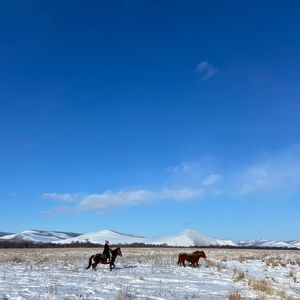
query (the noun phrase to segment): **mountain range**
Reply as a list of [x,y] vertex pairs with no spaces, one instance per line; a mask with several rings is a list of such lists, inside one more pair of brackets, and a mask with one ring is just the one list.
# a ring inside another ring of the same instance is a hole
[[153,238],[146,237],[139,235],[121,233],[113,230],[104,230],[82,234],[78,233],[54,231],[28,230],[18,233],[10,234],[3,232],[0,233],[0,242],[21,242],[44,243],[64,244],[81,243],[85,243],[104,244],[105,240],[109,240],[111,244],[117,244],[126,245],[135,244],[156,245],[160,245],[184,247],[205,246],[221,246],[267,248],[300,248],[300,241],[293,240],[291,241],[287,241],[265,240],[266,239],[256,240],[237,241],[217,239],[207,236],[193,229],[186,229],[177,234]]
[[64,240],[54,242],[57,243],[64,243],[85,242],[98,243],[103,244],[105,240],[109,240],[113,244],[131,244],[135,243],[153,245],[161,245],[186,247],[195,246],[237,246],[231,241],[214,239],[210,237],[204,235],[195,230],[187,229],[175,235],[166,236],[155,238],[149,238],[137,235],[125,234],[121,233],[111,230],[106,230],[84,234],[76,237],[71,238]]

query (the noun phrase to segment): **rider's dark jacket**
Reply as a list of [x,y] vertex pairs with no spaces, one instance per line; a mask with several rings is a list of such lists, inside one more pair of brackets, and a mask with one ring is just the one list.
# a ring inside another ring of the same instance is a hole
[[110,250],[111,250],[108,244],[106,243],[105,243],[103,252],[103,256],[104,256],[109,259],[110,259]]

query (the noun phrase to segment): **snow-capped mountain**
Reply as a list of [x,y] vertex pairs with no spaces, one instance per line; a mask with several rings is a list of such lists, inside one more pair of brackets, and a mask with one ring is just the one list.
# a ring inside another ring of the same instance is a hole
[[299,248],[300,250],[300,241],[285,241],[269,240],[261,239],[259,240],[252,240],[240,241],[236,242],[237,245],[241,247],[251,247],[270,248]]
[[62,244],[66,244],[78,242],[88,242],[98,244],[104,244],[105,240],[109,240],[111,244],[127,244],[140,243],[144,243],[146,239],[144,237],[136,235],[120,233],[116,231],[110,230],[103,230],[101,231],[93,232],[80,235],[76,237],[69,238],[64,240],[57,241],[54,243]]
[[187,229],[175,235],[161,237],[159,238],[153,239],[153,244],[165,244],[169,246],[188,246],[186,247],[193,246],[213,246],[217,245],[217,243],[215,239],[209,237],[202,234],[195,230],[189,229]]
[[63,240],[80,235],[81,234],[73,233],[60,232],[52,231],[47,231],[31,230],[28,230],[24,231],[20,232],[22,233],[11,234],[5,235],[0,237],[0,241],[11,241],[18,242],[25,241],[43,243],[47,243],[54,242],[59,240]]
[[300,250],[300,241],[288,241],[289,244],[293,247],[299,248]]
[[103,244],[105,240],[109,240],[111,244],[128,244],[139,243],[151,245],[160,245],[188,247],[193,246],[209,246],[228,245],[235,246],[236,244],[231,241],[221,240],[217,240],[206,236],[202,234],[195,230],[188,229],[183,231],[176,235],[166,236],[155,238],[147,238],[142,236],[125,234],[110,230],[106,230],[84,234],[77,237],[72,238],[65,240],[58,241],[55,243],[62,243],[87,242]]
[[160,245],[161,244],[165,244],[169,246],[183,246],[187,247],[194,246],[210,246],[231,245],[235,246],[234,242],[230,241],[222,240],[218,240],[207,236],[195,230],[191,229],[187,229],[175,235],[162,237],[153,239],[150,240],[150,244]]

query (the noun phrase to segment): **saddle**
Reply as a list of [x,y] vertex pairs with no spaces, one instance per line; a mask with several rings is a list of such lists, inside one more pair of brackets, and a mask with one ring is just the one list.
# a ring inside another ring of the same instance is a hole
[[110,261],[110,259],[101,253],[97,254],[99,255],[101,259],[105,259],[108,264]]

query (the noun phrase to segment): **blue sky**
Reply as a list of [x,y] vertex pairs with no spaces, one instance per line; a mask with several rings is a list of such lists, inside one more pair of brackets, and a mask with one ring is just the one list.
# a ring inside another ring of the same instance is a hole
[[0,5],[0,197],[0,231],[14,232],[29,229],[57,230],[85,232],[109,229],[152,236],[175,233],[186,228],[193,228],[213,237],[233,239],[267,238],[280,239],[300,239],[299,227],[300,195],[300,3],[296,1],[143,1],[50,1],[2,1]]

